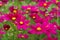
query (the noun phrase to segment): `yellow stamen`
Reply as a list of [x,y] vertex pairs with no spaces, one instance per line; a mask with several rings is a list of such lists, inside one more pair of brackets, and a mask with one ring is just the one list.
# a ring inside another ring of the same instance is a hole
[[14,9],[13,12],[14,13],[16,13],[18,11]]
[[29,13],[29,11],[26,11],[26,13]]
[[5,28],[6,31],[8,28]]
[[1,7],[3,5],[1,4],[0,4]]
[[33,16],[33,20],[34,19],[37,17]]
[[56,0],[56,4],[57,3],[60,1]]
[[21,37],[24,38],[23,34]]
[[42,4],[45,6],[47,6],[47,3]]
[[48,16],[48,13],[46,13],[45,16]]
[[37,27],[37,30],[40,31],[42,29],[39,27]]
[[12,20],[16,20],[16,17],[12,17]]
[[20,24],[23,24],[22,20],[21,22],[20,20]]
[[27,8],[27,10],[30,10],[32,8]]

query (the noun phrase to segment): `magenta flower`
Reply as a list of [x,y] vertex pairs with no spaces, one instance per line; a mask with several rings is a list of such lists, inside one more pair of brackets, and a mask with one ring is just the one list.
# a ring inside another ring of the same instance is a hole
[[47,0],[33,0],[31,1],[38,2],[45,2]]
[[58,0],[48,0],[51,2],[56,4],[57,2],[58,4]]
[[0,0],[0,6],[2,6],[8,2],[8,0]]
[[16,6],[10,6],[9,8],[10,12],[15,13],[17,13],[18,9],[18,7]]
[[3,3],[7,3],[9,1],[7,0],[2,0]]
[[40,2],[39,1],[38,6],[42,7],[47,8],[51,5],[51,2]]
[[28,37],[28,35],[26,34],[18,34],[18,38],[22,38],[27,39]]
[[3,4],[1,0],[0,3],[0,7],[4,5]]
[[25,13],[29,13],[31,11],[38,11],[38,7],[37,6],[33,6],[30,5],[26,6],[22,6],[22,10],[23,9],[27,12]]
[[3,22],[4,20],[4,16],[0,16],[0,22]]
[[30,16],[32,19],[36,19],[40,17],[39,15],[35,13],[31,13]]
[[18,30],[22,29],[27,30],[25,29],[29,28],[29,20],[23,19],[19,19],[21,20],[17,20],[15,23],[17,27]]
[[48,23],[44,22],[43,26],[46,26],[44,27],[45,29],[45,34],[49,37],[51,37],[51,34],[57,34],[56,29],[57,31],[57,26],[52,23]]
[[8,13],[10,14],[5,14],[4,17],[4,19],[10,21],[14,21],[18,20],[23,19],[26,17],[24,16],[23,16],[17,13],[18,14]]
[[45,38],[42,40],[58,40],[58,38],[54,37],[55,38],[51,37],[49,38]]
[[3,25],[4,30],[8,31],[10,28],[10,26],[6,24]]
[[6,34],[5,33],[1,28],[0,31],[0,38],[2,38],[2,35]]
[[44,26],[43,28],[42,25],[40,23],[36,23],[36,25],[32,25],[30,31],[29,29],[28,33],[33,34],[38,34],[36,35],[43,34],[44,30]]

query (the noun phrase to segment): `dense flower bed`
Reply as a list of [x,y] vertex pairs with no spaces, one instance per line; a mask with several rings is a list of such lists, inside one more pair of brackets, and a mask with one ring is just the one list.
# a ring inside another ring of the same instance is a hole
[[60,40],[60,36],[59,38],[60,35],[60,31],[59,33],[60,29],[60,0],[0,0],[0,39],[3,40]]

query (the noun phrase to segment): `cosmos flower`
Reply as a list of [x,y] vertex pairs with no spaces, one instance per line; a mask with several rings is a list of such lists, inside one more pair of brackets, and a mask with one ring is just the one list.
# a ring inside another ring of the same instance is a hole
[[9,0],[2,0],[3,3],[7,3]]
[[20,29],[27,30],[29,27],[29,20],[23,19],[19,19],[21,20],[17,20],[15,23],[17,27],[18,30],[22,30]]
[[44,30],[44,26],[43,28],[40,23],[36,23],[36,25],[32,25],[30,31],[29,29],[28,33],[33,34],[38,34],[36,35],[43,34]]
[[6,24],[4,24],[3,27],[4,30],[8,31],[10,28],[10,26]]
[[59,2],[58,0],[48,0],[51,2],[55,4]]
[[27,39],[28,37],[28,35],[26,34],[18,34],[18,38],[22,38]]
[[3,4],[2,1],[0,1],[0,8]]
[[17,13],[18,9],[18,7],[16,6],[10,6],[9,8],[10,12],[15,13]]
[[43,26],[46,26],[44,27],[45,29],[45,34],[49,37],[51,37],[51,34],[56,35],[57,34],[56,29],[57,31],[57,26],[56,26],[52,23],[48,23],[44,22]]
[[33,19],[35,19],[41,16],[39,16],[39,15],[35,13],[31,13],[29,16]]
[[2,16],[0,16],[0,21],[1,23],[4,22],[4,17]]
[[51,4],[51,2],[39,2],[38,5],[40,7],[48,8]]
[[42,40],[58,40],[58,38],[54,37],[55,38],[51,37],[49,38],[45,38]]
[[0,37],[1,39],[3,35],[7,33],[5,32],[1,29],[0,30]]
[[45,2],[47,0],[31,0],[34,2]]
[[10,14],[5,14],[4,17],[5,20],[10,21],[14,21],[22,19],[25,19],[25,16],[23,16],[17,13],[18,14],[8,13]]
[[28,6],[21,6],[23,10],[25,10],[26,13],[28,13],[33,11],[35,11],[33,12],[38,11],[38,7],[36,6],[26,5]]

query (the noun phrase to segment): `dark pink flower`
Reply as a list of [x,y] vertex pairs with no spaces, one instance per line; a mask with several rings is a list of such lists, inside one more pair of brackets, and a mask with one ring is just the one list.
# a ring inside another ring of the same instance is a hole
[[38,34],[36,35],[43,34],[44,30],[44,28],[40,23],[36,23],[36,25],[32,25],[31,29],[28,31],[28,33],[33,34]]
[[33,0],[31,1],[38,2],[45,2],[47,0]]
[[6,24],[3,25],[4,30],[8,31],[10,28],[10,26]]
[[49,38],[45,38],[42,40],[58,40],[58,38],[54,37],[55,38],[51,37]]
[[51,2],[55,4],[59,2],[58,0],[48,0]]
[[8,14],[4,14],[4,19],[10,21],[14,21],[18,20],[23,19],[26,17],[24,16],[23,16],[17,13],[18,14],[10,13]]
[[39,1],[38,6],[42,7],[47,8],[51,5],[51,2],[40,2]]
[[45,34],[49,37],[51,37],[51,34],[57,34],[56,29],[57,31],[57,26],[52,23],[48,23],[44,22],[43,26],[45,26]]
[[3,3],[4,2],[0,1],[0,7],[3,6]]
[[27,39],[28,37],[28,35],[26,34],[18,34],[18,38],[23,38]]
[[37,6],[33,6],[29,5],[27,6],[22,6],[22,9],[25,10],[26,13],[28,13],[33,11],[35,11],[33,12],[38,11],[38,7]]
[[3,22],[4,20],[4,16],[0,16],[0,22]]
[[2,0],[3,3],[7,3],[9,1],[7,0]]
[[29,20],[23,19],[19,19],[21,20],[17,20],[15,23],[17,27],[18,30],[22,29],[27,30],[25,29],[29,28]]
[[1,28],[0,31],[0,38],[2,38],[2,35],[6,34],[5,33]]
[[17,13],[18,9],[18,7],[16,6],[10,6],[9,8],[10,12],[15,13]]

